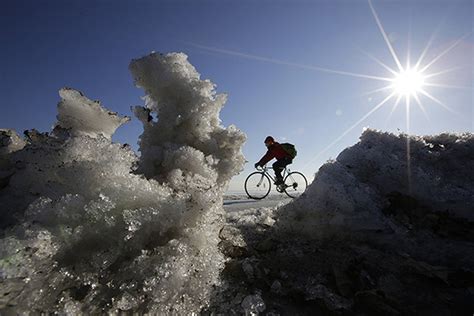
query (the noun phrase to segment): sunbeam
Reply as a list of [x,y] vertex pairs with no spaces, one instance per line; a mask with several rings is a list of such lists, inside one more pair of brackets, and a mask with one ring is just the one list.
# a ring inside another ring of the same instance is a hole
[[440,71],[435,73],[430,73],[432,74],[425,75],[425,79],[427,79],[438,76],[444,74],[456,71],[462,69],[462,67],[457,66],[459,67],[454,67]]
[[332,142],[327,146],[305,165],[303,168],[305,168],[318,158],[338,142],[345,136],[361,123],[365,120],[372,114],[381,107],[392,98],[395,94],[393,91],[391,94],[373,108],[360,119],[352,125],[338,137]]
[[472,90],[473,88],[468,86],[464,86],[450,85],[445,84],[431,83],[426,83],[423,85],[427,86],[443,88],[452,89],[453,89]]
[[385,126],[386,125],[387,125],[391,118],[393,114],[397,108],[403,96],[402,95],[398,95],[396,102],[394,103],[390,112],[387,118]]
[[430,38],[427,43],[427,44],[420,55],[415,65],[415,68],[418,69],[431,46],[433,42],[439,31],[440,27],[438,26],[435,31],[431,34]]
[[361,98],[363,96],[369,96],[378,92],[380,92],[392,89],[392,85],[389,85],[376,89],[360,94]]
[[421,102],[417,93],[415,93],[414,96],[413,96],[421,110],[422,110],[422,112],[427,120],[430,121],[430,119],[427,112],[425,108]]
[[379,29],[382,34],[385,41],[397,65],[400,72],[403,68],[393,48],[383,27],[375,10],[372,4],[372,0],[368,0],[370,8],[375,19]]
[[411,193],[412,186],[411,181],[411,158],[410,137],[410,98],[406,97],[405,99],[406,101],[406,126],[407,130],[406,141],[406,150],[407,170],[407,178],[408,192]]
[[186,44],[205,50],[239,57],[247,59],[262,61],[265,62],[304,69],[337,74],[350,76],[368,79],[372,79],[382,81],[391,81],[392,79],[387,77],[383,77],[356,73],[338,70],[335,70],[327,68],[297,63],[289,62],[272,58],[269,58],[257,55],[250,54],[224,49],[208,46],[206,46],[190,42],[186,42]]
[[398,74],[397,73],[396,71],[387,65],[371,54],[361,49],[359,49],[361,52],[373,60],[387,70],[394,75]]
[[441,53],[435,57],[432,61],[425,65],[420,71],[423,72],[425,71],[435,63],[442,57],[462,42],[462,40],[463,40],[471,34],[472,33],[468,33],[457,40],[451,45]]
[[459,115],[459,113],[458,113],[452,109],[436,98],[430,94],[426,91],[422,89],[418,92],[420,92],[424,95],[430,99],[443,107],[450,112],[454,114]]

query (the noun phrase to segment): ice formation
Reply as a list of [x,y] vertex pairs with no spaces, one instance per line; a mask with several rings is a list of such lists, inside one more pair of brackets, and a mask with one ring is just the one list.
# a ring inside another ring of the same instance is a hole
[[99,101],[91,101],[80,92],[76,90],[68,88],[64,88],[59,91],[62,100],[58,103],[57,127],[68,130],[73,136],[84,135],[95,138],[101,135],[106,138],[110,139],[113,134],[118,127],[130,120],[130,117],[120,117],[117,113],[111,112],[102,107]]
[[7,129],[0,129],[0,155],[4,156],[15,151],[21,150],[26,144],[24,140],[13,130]]
[[[113,131],[129,119],[111,112],[74,89],[62,89],[57,125],[52,132],[43,134],[29,131],[26,146],[11,132],[2,132],[1,168],[11,172],[0,191],[2,237],[0,241],[0,311],[19,313],[32,312],[78,314],[129,311],[157,314],[189,314],[198,312],[209,303],[211,292],[219,283],[219,274],[223,267],[224,257],[217,247],[222,219],[222,195],[230,178],[240,170],[244,161],[240,149],[245,139],[245,135],[234,127],[225,128],[220,125],[218,115],[226,96],[216,94],[210,81],[202,80],[185,55],[176,53],[164,55],[154,53],[131,63],[130,67],[137,84],[146,90],[146,107],[136,107],[134,111],[145,126],[140,142],[141,158],[137,157],[128,146],[110,142]],[[148,119],[154,111],[158,116],[158,121]]]
[[474,138],[472,134],[452,134],[446,133],[435,136],[409,136],[410,153],[407,160],[407,136],[379,132],[368,129],[362,135],[359,143],[342,151],[337,159],[322,166],[304,195],[290,206],[291,211],[282,209],[280,222],[283,226],[296,225],[298,230],[314,234],[325,234],[331,230],[337,234],[345,230],[384,230],[393,227],[391,220],[381,210],[387,207],[390,195],[409,196],[438,213],[449,212],[452,216],[474,221],[474,158]]
[[[167,176],[172,175],[176,180],[175,173],[179,172],[183,178],[193,175],[196,181],[186,182],[204,186],[222,186],[235,174],[239,172],[244,160],[240,152],[240,147],[245,140],[243,134],[232,125],[225,129],[220,126],[219,112],[226,101],[226,94],[214,94],[214,84],[208,80],[200,80],[200,75],[192,65],[188,63],[186,54],[176,54],[163,56],[155,53],[141,59],[132,61],[130,69],[135,78],[136,85],[143,88],[147,94],[145,98],[146,107],[134,107],[133,111],[144,124],[144,132],[140,138],[140,149],[141,153],[139,170],[149,178],[154,178],[165,181]],[[206,183],[201,183],[200,177],[210,180]],[[150,114],[154,112],[157,116],[157,123]]]
[[16,151],[23,149],[26,143],[15,131],[8,129],[0,129],[0,189],[1,189],[7,186],[10,178],[14,172],[14,166],[12,162],[8,158],[9,154]]

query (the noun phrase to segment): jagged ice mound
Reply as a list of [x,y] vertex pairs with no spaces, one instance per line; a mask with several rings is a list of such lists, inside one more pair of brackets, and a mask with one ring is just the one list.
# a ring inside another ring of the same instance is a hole
[[[135,107],[134,112],[143,123],[144,132],[140,139],[140,159],[128,146],[110,142],[115,130],[130,119],[112,112],[73,89],[61,88],[56,126],[51,133],[26,132],[26,143],[14,131],[2,130],[0,148],[0,220],[2,232],[0,243],[0,310],[17,312],[63,312],[67,314],[130,311],[158,314],[188,314],[199,311],[208,304],[211,291],[218,283],[224,259],[217,247],[219,230],[222,222],[222,195],[231,177],[241,170],[245,159],[240,151],[246,135],[233,126],[226,128],[220,125],[219,112],[226,99],[224,95],[216,94],[214,85],[209,80],[201,80],[185,54],[173,53],[165,55],[155,53],[131,62],[130,68],[137,84],[145,90],[145,107]],[[153,115],[158,115],[158,120],[148,120]]]
[[[434,213],[442,214],[447,212],[454,217],[474,221],[474,137],[472,133],[456,134],[445,133],[434,136],[418,136],[396,135],[368,129],[361,136],[359,142],[341,152],[335,161],[331,161],[321,167],[312,183],[303,196],[279,211],[280,226],[290,230],[295,229],[315,236],[334,233],[340,235],[346,231],[381,230],[394,229],[393,222],[384,210],[388,210],[391,204],[405,196],[428,208]],[[406,150],[408,140],[410,149]]]

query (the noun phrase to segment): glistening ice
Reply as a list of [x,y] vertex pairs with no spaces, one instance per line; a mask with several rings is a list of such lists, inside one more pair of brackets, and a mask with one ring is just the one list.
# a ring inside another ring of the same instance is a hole
[[[61,90],[56,127],[49,133],[27,132],[28,141],[24,142],[13,130],[2,130],[2,147],[0,153],[0,193],[2,237],[0,241],[1,259],[0,263],[2,307],[10,307],[16,312],[63,312],[67,314],[111,312],[120,310],[137,312],[187,314],[198,311],[208,304],[212,289],[218,285],[224,259],[217,247],[219,230],[222,225],[222,195],[231,177],[241,170],[245,159],[240,151],[246,136],[234,126],[221,127],[219,112],[226,100],[226,95],[216,94],[214,84],[208,80],[201,80],[199,74],[182,53],[160,54],[154,53],[131,62],[130,68],[137,86],[145,90],[145,106],[134,108],[134,112],[143,123],[144,131],[140,139],[140,158],[127,146],[111,142],[111,134],[129,119],[105,109],[99,102],[90,100],[79,91],[67,88]],[[159,120],[148,120],[154,112]]]

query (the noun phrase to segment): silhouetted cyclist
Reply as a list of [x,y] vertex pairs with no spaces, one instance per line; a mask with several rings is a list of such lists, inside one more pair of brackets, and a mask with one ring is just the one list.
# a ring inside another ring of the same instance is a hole
[[[268,150],[266,154],[261,158],[259,162],[255,163],[255,168],[262,167],[275,157],[277,161],[272,165],[274,170],[276,178],[275,184],[279,185],[283,184],[283,178],[281,173],[286,166],[292,163],[294,156],[296,156],[296,151],[293,145],[287,143],[283,144],[276,142],[272,136],[267,136],[264,142]],[[293,147],[293,149],[288,150],[284,145]]]

